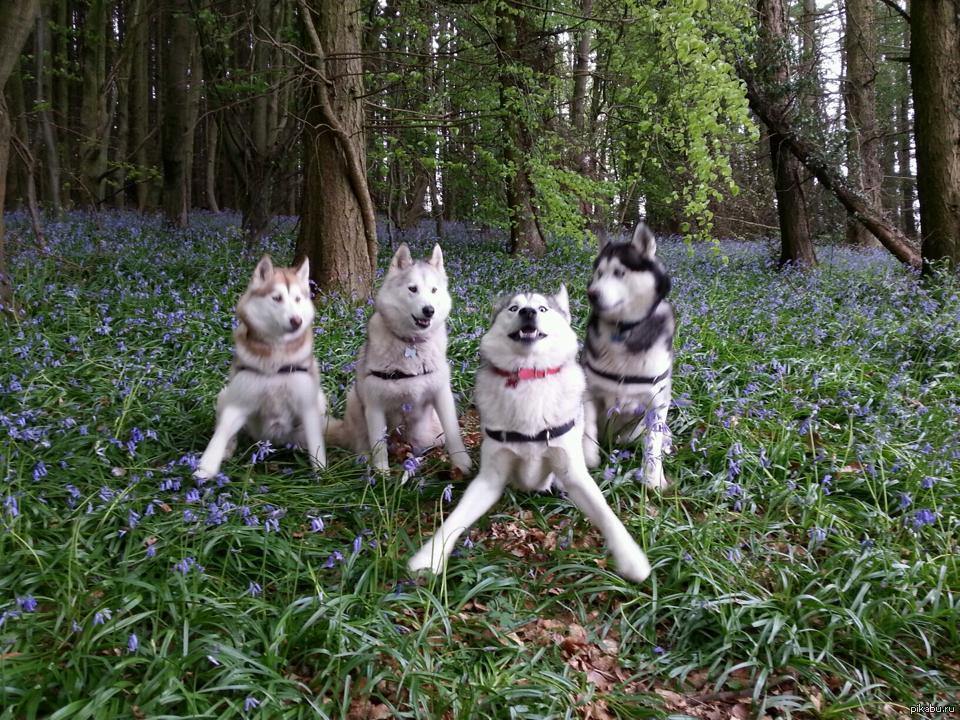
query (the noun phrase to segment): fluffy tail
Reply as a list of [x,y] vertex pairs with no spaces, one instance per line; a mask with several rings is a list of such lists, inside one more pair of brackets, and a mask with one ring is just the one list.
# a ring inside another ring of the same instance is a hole
[[327,445],[348,449],[352,449],[352,444],[348,440],[348,435],[346,431],[346,423],[342,420],[329,416],[325,433],[325,440]]

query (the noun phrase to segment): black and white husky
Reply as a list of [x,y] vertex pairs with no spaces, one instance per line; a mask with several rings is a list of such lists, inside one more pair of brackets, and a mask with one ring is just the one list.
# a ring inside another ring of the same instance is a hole
[[586,387],[583,369],[577,361],[577,337],[571,328],[567,290],[563,288],[554,296],[525,292],[503,298],[496,307],[493,325],[480,342],[481,365],[476,377],[475,398],[484,435],[479,470],[459,503],[428,542],[409,560],[409,569],[439,572],[460,536],[495,504],[508,484],[528,491],[547,490],[552,484],[562,490],[602,533],[621,576],[639,583],[651,573],[647,557],[607,503],[586,467],[583,452],[584,394]]
[[673,309],[665,299],[671,288],[671,281],[663,264],[656,256],[656,239],[647,226],[641,223],[636,229],[630,242],[602,243],[588,288],[588,297],[592,308],[582,360],[588,383],[584,453],[589,467],[597,467],[600,459],[598,441],[613,436],[618,443],[633,443],[646,431],[646,439],[643,449],[643,481],[657,489],[667,486],[662,465],[664,435],[669,432],[666,422],[671,399],[671,380],[675,323]]

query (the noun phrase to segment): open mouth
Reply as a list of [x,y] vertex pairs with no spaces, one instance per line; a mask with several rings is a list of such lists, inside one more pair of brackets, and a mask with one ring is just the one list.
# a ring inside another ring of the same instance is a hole
[[432,320],[431,318],[418,318],[417,316],[411,315],[414,321],[418,328],[422,329],[426,329],[430,327]]
[[507,336],[514,341],[525,343],[533,343],[548,336],[541,332],[538,328],[530,326],[523,326]]

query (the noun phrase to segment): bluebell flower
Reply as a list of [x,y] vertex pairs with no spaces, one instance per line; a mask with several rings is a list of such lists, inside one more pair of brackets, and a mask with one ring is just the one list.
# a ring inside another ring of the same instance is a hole
[[38,604],[36,600],[33,596],[28,594],[28,595],[16,597],[16,601],[19,607],[25,612],[31,613],[36,611]]
[[825,541],[828,533],[826,529],[815,527],[808,530],[808,535],[813,544],[820,544]]
[[95,613],[93,623],[95,625],[103,625],[108,620],[112,619],[112,612],[109,608],[105,608]]
[[411,475],[415,474],[420,466],[422,459],[417,457],[409,457],[403,462],[403,467],[406,472]]
[[741,551],[738,547],[733,547],[726,550],[726,555],[727,559],[731,562],[738,563],[742,560],[743,556]]
[[324,523],[321,517],[317,516],[311,516],[311,530],[316,533],[323,532],[325,527]]
[[926,525],[931,525],[936,523],[938,515],[933,509],[922,508],[915,511],[911,518],[911,522],[915,530],[919,530]]
[[127,646],[128,652],[132,654],[137,652],[139,647],[139,639],[135,633],[131,632],[128,637]]
[[665,653],[665,649],[661,646],[658,645],[653,648],[653,653],[658,656],[662,655]]
[[904,509],[908,508],[912,503],[912,497],[910,493],[902,492],[898,494],[899,500],[899,508]]
[[155,545],[148,545],[146,549],[146,556],[150,558],[155,557],[157,551]]
[[341,562],[343,559],[343,554],[339,551],[334,551],[328,558],[324,563],[323,567],[327,569],[333,568],[337,562]]
[[36,464],[33,470],[32,475],[33,479],[35,482],[46,476],[48,472],[47,468],[44,462],[41,460],[36,463]]
[[15,619],[20,616],[20,612],[16,610],[5,610],[0,613],[0,628],[2,628],[8,619]]
[[447,484],[444,489],[442,494],[442,498],[443,502],[448,503],[452,502],[452,484]]
[[352,551],[354,555],[359,554],[362,548],[362,536],[359,535],[354,538],[352,545]]
[[261,704],[259,700],[258,700],[252,696],[247,696],[244,701],[243,708],[244,712],[249,712],[257,708]]
[[256,597],[262,594],[263,590],[262,586],[258,582],[251,581],[248,586],[247,592],[251,597]]
[[6,511],[11,518],[15,518],[20,514],[17,500],[14,496],[8,495],[5,499],[3,504]]
[[937,481],[937,478],[929,476],[927,476],[922,479],[921,484],[922,489],[930,489],[934,486]]

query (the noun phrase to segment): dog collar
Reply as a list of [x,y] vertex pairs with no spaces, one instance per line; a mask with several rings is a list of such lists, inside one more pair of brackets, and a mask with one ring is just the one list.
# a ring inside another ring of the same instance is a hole
[[[308,372],[308,368],[302,366],[292,365],[286,365],[276,369],[276,374],[291,374],[295,372]],[[267,373],[252,367],[240,365],[235,367],[237,372],[246,371],[253,372],[259,374],[274,374],[272,373]]]
[[572,419],[565,424],[555,427],[546,429],[535,435],[527,435],[513,431],[493,430],[489,428],[484,428],[488,437],[501,443],[514,442],[545,442],[563,435],[570,431],[575,425],[575,419]]
[[634,328],[647,321],[653,314],[661,301],[658,299],[645,316],[639,320],[628,322],[617,322],[611,338],[612,342],[623,342]]
[[671,369],[669,368],[656,377],[644,376],[623,375],[608,373],[597,369],[588,361],[584,364],[592,373],[603,378],[622,384],[644,384],[655,385],[671,375]]
[[417,374],[410,374],[397,370],[387,372],[385,371],[377,371],[371,370],[368,374],[382,379],[389,380],[407,379],[424,376],[431,373],[433,371],[427,371]]
[[565,366],[544,369],[526,368],[521,368],[515,371],[510,371],[504,370],[495,366],[490,366],[492,371],[497,375],[507,378],[506,386],[510,388],[515,388],[521,380],[540,379],[544,378],[550,375],[558,374]]

